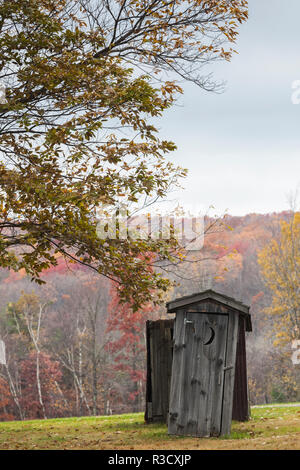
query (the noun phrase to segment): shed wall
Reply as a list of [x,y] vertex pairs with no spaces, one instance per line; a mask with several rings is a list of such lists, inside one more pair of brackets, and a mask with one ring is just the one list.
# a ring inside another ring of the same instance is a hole
[[169,320],[147,321],[146,326],[147,354],[147,373],[146,396],[146,401],[145,422],[151,422],[156,421],[167,422],[169,407],[169,401],[170,387],[172,368],[173,344],[173,337],[174,319]]

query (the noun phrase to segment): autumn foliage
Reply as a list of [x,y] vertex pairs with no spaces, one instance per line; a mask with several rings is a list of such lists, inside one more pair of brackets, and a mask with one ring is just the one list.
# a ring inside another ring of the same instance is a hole
[[107,332],[110,338],[106,345],[107,350],[110,354],[113,367],[120,375],[125,374],[131,380],[131,385],[127,394],[123,399],[133,403],[133,406],[136,411],[139,409],[139,403],[143,402],[143,398],[145,378],[145,357],[146,352],[145,343],[145,330],[146,320],[153,319],[157,316],[157,309],[150,302],[137,311],[134,311],[129,304],[120,304],[120,298],[115,286],[112,284],[110,292],[111,300],[108,307]]
[[[40,362],[40,377],[43,394],[43,401],[45,408],[47,418],[63,416],[65,411],[61,402],[60,389],[62,374],[60,366],[58,362],[51,359],[49,355],[45,353],[41,353]],[[43,418],[43,414],[41,408],[38,398],[36,379],[36,352],[32,351],[26,358],[20,362],[21,381],[22,393],[21,405],[27,418],[30,419]]]
[[[154,121],[170,108],[182,90],[176,79],[192,81],[201,88],[212,90],[216,86],[209,72],[202,69],[215,60],[230,60],[240,24],[247,20],[247,0],[222,1],[188,0],[151,0],[143,2],[136,0],[48,0],[13,0],[0,3],[0,19],[1,79],[7,91],[0,104],[0,266],[16,271],[24,270],[37,283],[43,282],[41,272],[57,263],[57,256],[62,255],[71,262],[82,264],[123,286],[120,292],[125,300],[134,302],[136,309],[146,299],[150,302],[154,291],[158,297],[168,288],[168,278],[155,275],[148,276],[149,264],[144,256],[139,264],[137,257],[150,251],[161,259],[169,259],[176,243],[172,240],[99,239],[97,235],[97,210],[106,209],[109,213],[116,212],[121,197],[133,205],[149,199],[165,197],[172,186],[177,184],[187,171],[171,163],[169,155],[176,147],[175,143],[160,137]],[[174,80],[168,78],[169,72],[175,73]]]
[[[71,270],[58,259],[58,266],[42,273],[47,284],[34,289],[23,271],[17,275],[8,271],[0,270],[0,337],[5,341],[7,353],[7,365],[0,365],[0,420],[38,418],[60,416],[75,416],[118,413],[144,410],[145,366],[145,320],[165,317],[165,305],[155,306],[147,301],[141,309],[132,309],[131,303],[120,303],[119,286],[92,274],[85,268],[77,269],[75,264]],[[261,215],[251,214],[244,217],[228,217],[225,222],[231,229],[223,229],[206,237],[201,262],[178,264],[178,278],[172,273],[178,284],[170,291],[166,300],[210,288],[231,296],[251,306],[253,331],[247,338],[248,376],[251,403],[266,403],[274,401],[291,401],[297,399],[296,369],[291,362],[292,349],[286,334],[292,332],[288,310],[272,313],[275,291],[265,283],[260,259],[273,272],[273,263],[285,265],[293,261],[291,247],[297,248],[295,242],[298,231],[298,217],[289,212],[278,214]],[[277,261],[278,246],[282,257]],[[273,346],[280,339],[280,348]],[[291,233],[295,239],[291,245]],[[40,318],[39,335],[37,333]]]
[[272,239],[259,254],[259,261],[265,281],[272,293],[272,304],[267,310],[268,313],[275,316],[277,320],[277,342],[286,342],[295,339],[300,339],[300,213],[298,212],[293,216],[289,222],[282,221],[280,227],[280,234],[278,239]]

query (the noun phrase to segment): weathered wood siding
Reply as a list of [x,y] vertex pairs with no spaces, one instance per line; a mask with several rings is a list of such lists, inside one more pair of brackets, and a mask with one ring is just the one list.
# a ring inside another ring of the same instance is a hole
[[173,343],[172,344],[174,320],[169,320],[147,321],[146,326],[147,354],[147,374],[146,397],[146,401],[145,422],[151,422],[156,421],[167,422],[169,407],[169,398],[172,367]]
[[229,316],[227,338],[226,358],[224,370],[224,390],[222,408],[222,414],[221,435],[229,435],[231,431],[234,389],[235,371],[236,357],[238,334],[239,315],[233,312],[229,312]]
[[236,358],[239,322],[239,314],[228,307],[213,301],[205,301],[177,310],[174,334],[174,345],[168,429],[170,434],[199,436],[199,437],[225,435],[230,434],[232,416]]
[[168,430],[170,434],[196,436],[200,437],[221,435],[224,374],[223,369],[225,365],[228,315],[203,314],[180,312],[176,317],[175,341],[174,348],[170,402],[169,423]]
[[[146,330],[147,342],[147,373],[146,396],[146,405],[145,420],[148,422],[157,421],[166,422],[169,408],[170,390],[170,384],[172,369],[173,341],[174,319],[168,320],[160,320],[156,322],[147,322]],[[231,388],[234,381],[232,412],[232,419],[238,421],[245,421],[249,419],[248,384],[247,380],[246,347],[245,337],[246,321],[242,315],[238,316],[238,337],[236,351],[235,371],[229,369],[224,372],[227,378],[230,373]],[[185,313],[191,313],[195,312],[201,308],[201,311],[206,312],[218,311],[228,315],[228,307],[210,302],[202,302],[201,307],[197,306],[189,307]],[[211,424],[211,431],[214,436],[218,433],[218,417],[221,411],[217,410]],[[189,343],[186,355],[188,363],[195,352]],[[199,385],[199,379],[193,375],[191,386],[196,390]],[[189,427],[195,426],[193,417],[189,416],[188,420],[190,421]],[[174,387],[175,393],[179,394],[178,382]],[[193,399],[193,408],[198,407],[197,400]],[[180,342],[176,346],[177,355],[180,348]],[[227,422],[230,422],[228,411],[226,415]],[[223,433],[228,433],[229,426],[226,431],[223,426]],[[175,334],[180,336],[183,333],[179,331]],[[228,393],[224,399],[228,400]],[[180,318],[180,312],[176,313]],[[178,376],[173,380],[179,380]],[[209,408],[213,404],[207,404]],[[226,362],[226,366],[231,365]],[[192,411],[192,415],[196,412]]]
[[235,380],[234,391],[233,406],[232,419],[236,421],[246,421],[250,418],[248,395],[247,367],[246,358],[246,352],[245,329],[246,329],[245,320],[241,315],[239,321],[239,330],[237,348],[236,368],[235,373]]

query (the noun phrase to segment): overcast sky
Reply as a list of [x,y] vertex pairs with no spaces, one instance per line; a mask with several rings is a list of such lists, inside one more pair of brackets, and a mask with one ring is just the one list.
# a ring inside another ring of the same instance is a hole
[[228,209],[229,214],[242,215],[252,212],[264,213],[288,209],[287,194],[295,189],[300,183],[300,105],[292,104],[292,83],[296,80],[300,80],[300,0],[249,0],[249,21],[240,28],[240,34],[236,47],[239,53],[230,63],[220,63],[216,69],[216,77],[227,81],[226,91],[222,95],[205,92],[193,85],[186,86],[184,95],[177,106],[168,111],[160,124],[161,134],[175,141],[179,148],[173,156],[175,162],[189,169],[189,177],[184,181],[185,190],[177,196],[182,203],[196,205],[206,208],[213,204],[218,215]]

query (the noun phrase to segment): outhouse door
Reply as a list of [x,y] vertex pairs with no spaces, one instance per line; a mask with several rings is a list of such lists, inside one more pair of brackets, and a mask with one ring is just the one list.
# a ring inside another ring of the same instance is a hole
[[[224,410],[227,404],[232,402],[234,378],[235,350],[228,343],[232,337],[229,330],[237,331],[228,315],[181,312],[176,317],[172,377],[170,396],[169,421],[169,434],[199,436],[197,437],[216,436],[227,433],[228,424],[222,422],[223,418],[229,422],[229,431],[231,422],[231,410]],[[230,374],[226,380],[226,373]]]

